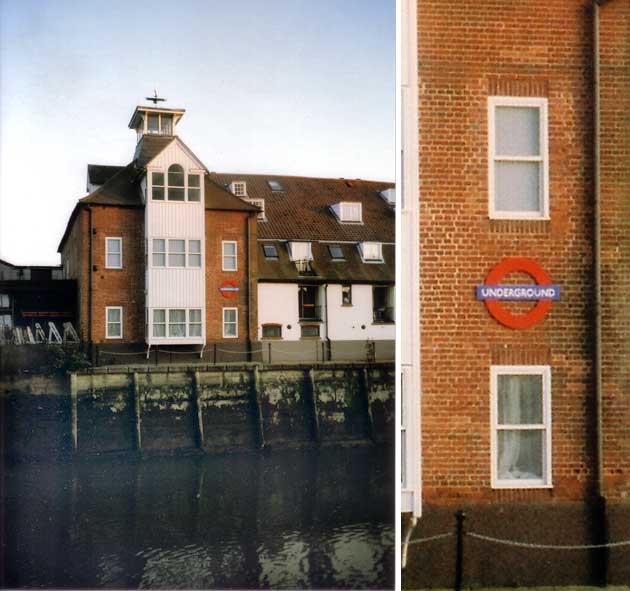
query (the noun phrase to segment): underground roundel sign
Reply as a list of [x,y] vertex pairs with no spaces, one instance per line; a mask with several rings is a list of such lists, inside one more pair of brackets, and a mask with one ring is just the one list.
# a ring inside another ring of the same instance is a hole
[[[484,301],[489,313],[500,323],[507,327],[514,329],[527,329],[541,321],[548,314],[553,300],[560,300],[560,286],[552,284],[550,277],[544,269],[532,259],[524,258],[505,258],[492,268],[486,279],[484,284],[476,287],[477,299]],[[514,314],[503,306],[502,301],[537,301],[536,305],[528,312],[524,314]],[[534,280],[535,284],[518,285],[501,283],[504,277],[513,272],[522,272],[527,274]]]
[[219,290],[224,298],[230,299],[234,297],[239,293],[240,289],[235,281],[227,280],[222,283],[219,287]]

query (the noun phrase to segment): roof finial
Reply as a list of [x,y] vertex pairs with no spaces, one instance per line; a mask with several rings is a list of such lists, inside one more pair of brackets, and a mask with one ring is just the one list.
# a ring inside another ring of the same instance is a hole
[[146,100],[154,102],[156,106],[158,102],[163,102],[167,99],[158,97],[158,93],[157,88],[156,86],[154,89],[154,96],[152,97],[145,97]]

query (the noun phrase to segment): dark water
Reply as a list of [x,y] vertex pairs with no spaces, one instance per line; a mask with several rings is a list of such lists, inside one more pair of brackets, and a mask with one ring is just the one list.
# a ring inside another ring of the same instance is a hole
[[4,587],[204,588],[393,588],[394,558],[394,507],[391,451],[363,448],[307,450],[205,457],[158,458],[140,461],[99,459],[91,462],[7,466],[4,471]]

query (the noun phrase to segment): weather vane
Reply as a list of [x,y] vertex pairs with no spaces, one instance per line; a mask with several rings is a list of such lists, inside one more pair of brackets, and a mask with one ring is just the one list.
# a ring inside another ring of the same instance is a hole
[[167,99],[158,97],[158,93],[157,88],[154,88],[154,96],[152,97],[145,97],[146,100],[154,102],[155,106],[159,102],[163,102]]

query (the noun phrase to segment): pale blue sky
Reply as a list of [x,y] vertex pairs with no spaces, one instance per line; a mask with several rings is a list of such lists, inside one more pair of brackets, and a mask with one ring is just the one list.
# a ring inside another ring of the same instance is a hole
[[127,128],[134,107],[152,93],[155,84],[169,106],[187,109],[178,129],[179,135],[211,171],[288,174],[390,180],[395,177],[395,0],[205,0],[152,1],[0,0],[0,257],[18,264],[58,264],[57,246],[76,200],[85,195],[86,164],[127,164],[132,158],[136,134]]

